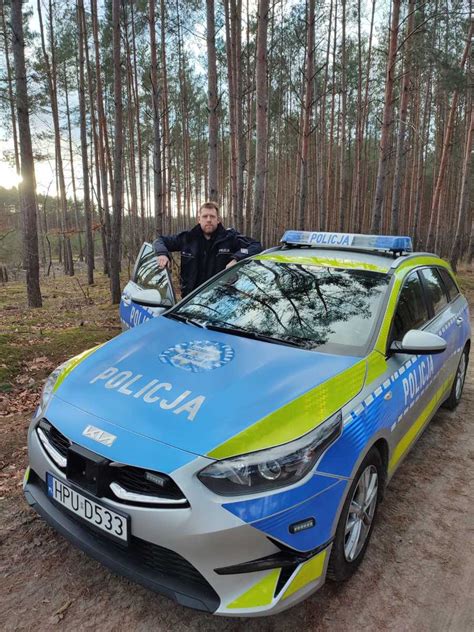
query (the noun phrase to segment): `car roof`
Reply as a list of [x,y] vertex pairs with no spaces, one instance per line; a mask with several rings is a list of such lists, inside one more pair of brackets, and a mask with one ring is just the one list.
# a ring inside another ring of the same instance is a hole
[[410,261],[414,266],[422,264],[425,257],[436,258],[442,265],[443,261],[436,254],[419,252],[395,257],[389,254],[378,251],[365,251],[346,248],[288,247],[280,247],[268,250],[254,257],[258,259],[262,258],[282,262],[315,265],[375,271],[381,273],[388,273],[399,267],[403,262]]

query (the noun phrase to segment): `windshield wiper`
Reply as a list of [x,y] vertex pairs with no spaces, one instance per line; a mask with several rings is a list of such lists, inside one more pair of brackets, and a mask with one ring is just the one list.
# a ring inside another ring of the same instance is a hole
[[172,312],[173,313],[167,313],[163,314],[164,317],[173,319],[188,324],[193,325],[197,327],[207,329],[207,321],[201,322],[196,320],[185,316],[181,314]]
[[221,332],[261,341],[293,347],[304,348],[303,346],[296,343],[291,342],[287,340],[266,335],[233,326],[226,326],[207,323],[206,329]]

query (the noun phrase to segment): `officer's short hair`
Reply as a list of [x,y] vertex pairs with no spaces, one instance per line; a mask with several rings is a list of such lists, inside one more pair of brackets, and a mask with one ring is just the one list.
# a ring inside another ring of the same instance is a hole
[[199,210],[199,213],[201,213],[202,209],[206,209],[204,208],[210,209],[214,209],[217,213],[219,216],[219,208],[216,202],[210,201],[206,201],[206,202],[202,204]]

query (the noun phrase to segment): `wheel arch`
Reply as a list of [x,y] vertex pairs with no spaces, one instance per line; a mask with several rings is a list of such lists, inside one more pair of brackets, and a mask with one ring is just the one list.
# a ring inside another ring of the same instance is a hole
[[378,451],[381,457],[383,466],[384,473],[384,477],[383,484],[381,490],[381,501],[383,498],[388,477],[389,450],[389,446],[388,442],[384,437],[380,437],[373,443],[367,452],[367,455],[374,447]]

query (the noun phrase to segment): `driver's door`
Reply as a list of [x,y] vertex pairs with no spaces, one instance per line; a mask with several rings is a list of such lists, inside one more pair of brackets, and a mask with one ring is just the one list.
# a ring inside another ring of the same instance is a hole
[[150,243],[143,243],[136,261],[132,277],[123,290],[119,309],[122,326],[124,330],[137,326],[152,318],[158,316],[176,303],[176,299],[170,274],[167,268],[159,270],[157,256]]

